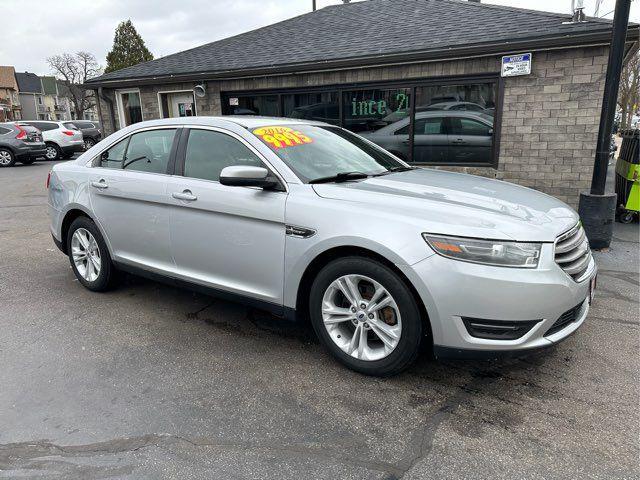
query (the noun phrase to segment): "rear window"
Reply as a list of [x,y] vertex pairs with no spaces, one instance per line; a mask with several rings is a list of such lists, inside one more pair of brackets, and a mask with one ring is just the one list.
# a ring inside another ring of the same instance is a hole
[[63,122],[63,126],[68,129],[74,130],[78,130],[78,127],[73,123],[69,122],[65,122],[64,124]]
[[0,126],[0,135],[4,135],[11,132],[12,130],[8,128]]

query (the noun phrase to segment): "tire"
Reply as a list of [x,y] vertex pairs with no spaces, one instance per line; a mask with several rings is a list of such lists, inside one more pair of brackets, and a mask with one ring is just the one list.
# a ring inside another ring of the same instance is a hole
[[[79,282],[87,289],[98,292],[107,291],[115,285],[117,273],[113,264],[107,247],[103,237],[93,221],[86,217],[78,217],[70,226],[67,236],[67,249],[70,262],[74,273]],[[92,254],[93,261],[85,255],[86,261],[77,261],[75,257],[77,252],[81,254],[87,251],[87,245],[92,252],[97,246],[97,259],[99,266],[97,273],[95,267],[96,254]],[[73,239],[77,232],[79,238]]]
[[9,150],[4,148],[0,148],[0,168],[9,167],[10,167],[14,165],[16,161],[14,154]]
[[[319,272],[312,285],[309,301],[311,323],[320,341],[333,355],[340,362],[349,368],[366,375],[383,376],[395,375],[409,367],[416,359],[420,350],[424,329],[418,304],[405,282],[389,267],[373,259],[353,256],[334,260]],[[346,279],[351,279],[352,285],[356,285],[362,302],[354,313],[350,306],[354,304],[342,293],[344,289],[337,287],[339,280],[344,287]],[[376,299],[372,297],[380,286],[392,300],[381,310],[375,310],[375,304],[387,298],[384,294]],[[390,332],[393,336],[381,335],[377,332]],[[331,313],[326,313],[323,307],[332,308]],[[354,337],[359,345],[353,348]],[[334,308],[340,309],[336,315]],[[360,344],[364,345],[361,352]]]
[[62,152],[59,146],[53,143],[47,143],[46,145],[47,149],[45,154],[45,158],[48,160],[53,161],[59,160],[62,156]]
[[86,151],[87,150],[94,146],[96,142],[92,139],[90,138],[86,138],[84,142]]
[[634,218],[634,213],[630,211],[625,211],[621,213],[620,212],[619,219],[620,223],[627,224],[629,224],[633,222]]
[[19,162],[25,165],[30,165],[34,163],[35,161],[35,159],[33,158],[29,158],[25,159],[19,160],[21,161]]

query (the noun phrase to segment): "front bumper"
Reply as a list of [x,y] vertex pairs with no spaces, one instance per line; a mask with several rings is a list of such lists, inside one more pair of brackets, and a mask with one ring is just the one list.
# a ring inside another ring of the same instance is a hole
[[[495,267],[458,261],[434,255],[414,265],[400,267],[415,287],[427,310],[433,335],[434,352],[437,357],[492,357],[520,355],[558,343],[576,331],[586,319],[589,309],[590,280],[598,273],[595,261],[591,260],[585,280],[577,283],[558,266],[553,259],[553,244],[543,244],[540,265],[535,269]],[[511,340],[480,338],[471,335],[462,318],[485,319],[491,321],[520,322],[537,321],[533,327],[519,338]],[[575,319],[559,330],[549,334],[549,330],[559,317],[576,306],[581,306],[576,312]]]

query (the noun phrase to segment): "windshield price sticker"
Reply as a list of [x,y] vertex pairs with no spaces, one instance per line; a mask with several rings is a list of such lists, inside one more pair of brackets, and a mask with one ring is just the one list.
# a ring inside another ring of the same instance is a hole
[[260,138],[273,149],[278,149],[300,145],[308,144],[314,142],[311,138],[299,131],[293,129],[289,127],[274,126],[272,127],[264,127],[254,130],[253,133]]

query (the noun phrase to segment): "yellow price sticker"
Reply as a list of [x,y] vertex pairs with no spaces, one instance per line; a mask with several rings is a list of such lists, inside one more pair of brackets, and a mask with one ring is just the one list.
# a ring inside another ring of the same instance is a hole
[[300,145],[308,144],[314,142],[311,138],[301,132],[289,127],[277,126],[271,126],[267,127],[261,127],[252,132],[273,149],[278,149]]

